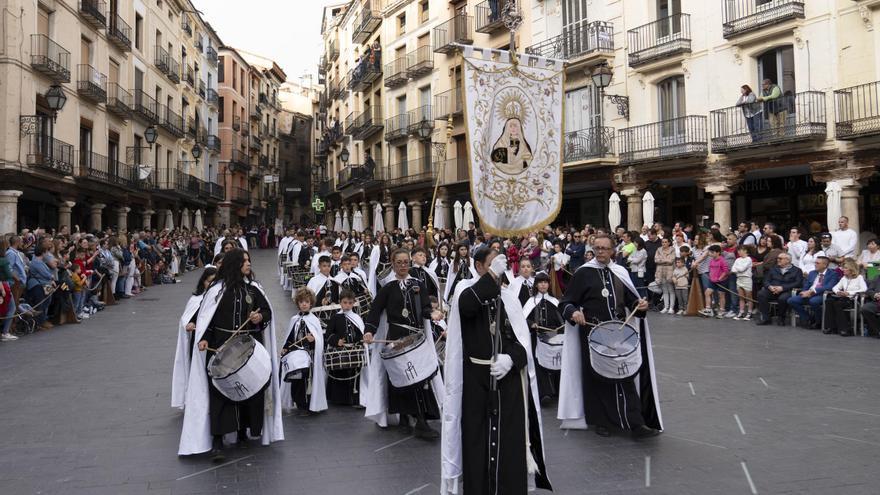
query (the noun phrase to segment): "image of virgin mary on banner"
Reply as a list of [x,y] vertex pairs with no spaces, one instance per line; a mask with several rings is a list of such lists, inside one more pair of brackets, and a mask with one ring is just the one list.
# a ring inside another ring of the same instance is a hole
[[509,52],[463,46],[464,64],[465,113],[467,120],[471,195],[484,231],[505,236],[522,235],[551,223],[559,212],[562,198],[563,61],[521,54],[516,61],[512,61]]

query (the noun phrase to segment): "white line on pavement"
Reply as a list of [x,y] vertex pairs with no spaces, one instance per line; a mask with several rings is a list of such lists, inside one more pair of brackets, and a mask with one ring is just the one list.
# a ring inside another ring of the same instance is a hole
[[405,495],[411,495],[417,493],[426,488],[430,486],[431,486],[430,482],[429,484],[425,484],[406,493]]
[[880,446],[880,443],[874,442],[853,438],[842,436],[831,434],[824,434],[829,437],[852,441],[865,444],[877,446]]
[[374,454],[375,452],[379,452],[381,451],[399,444],[411,439],[415,437],[414,436],[410,436],[392,443],[374,450]]
[[759,379],[765,387],[769,389],[770,387],[769,385],[763,377],[759,377]]
[[742,435],[746,435],[746,431],[744,429],[741,421],[738,415],[739,414],[734,414],[734,417],[739,428],[742,434]]
[[880,414],[877,414],[873,413],[854,410],[827,406],[828,409],[856,414],[867,415],[869,416],[880,417]]
[[699,441],[684,437],[673,435],[668,433],[664,433],[663,436],[665,437],[669,437],[678,439],[690,442],[697,444],[713,447],[721,449],[727,449],[727,447],[719,445],[706,442]]
[[651,484],[651,474],[650,470],[651,466],[651,456],[646,456],[645,459],[645,486],[650,488]]
[[692,396],[695,396],[695,390],[693,385],[692,382],[688,382],[688,383],[690,390]]
[[744,473],[748,481],[751,492],[753,495],[757,495],[757,491],[753,481],[748,470],[746,463],[742,460],[741,465]]
[[246,459],[253,457],[255,455],[249,455],[241,458],[206,469],[176,479],[176,481],[179,481],[193,477],[212,471],[234,464]]
[[736,366],[714,365],[703,365],[704,368],[727,369],[754,369],[761,368],[758,366]]

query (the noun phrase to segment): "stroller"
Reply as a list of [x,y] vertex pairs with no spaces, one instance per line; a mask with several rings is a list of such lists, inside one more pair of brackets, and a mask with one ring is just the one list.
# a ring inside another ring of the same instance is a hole
[[37,311],[34,309],[22,299],[21,299],[18,304],[13,325],[14,334],[20,336],[34,333],[37,325],[36,320]]

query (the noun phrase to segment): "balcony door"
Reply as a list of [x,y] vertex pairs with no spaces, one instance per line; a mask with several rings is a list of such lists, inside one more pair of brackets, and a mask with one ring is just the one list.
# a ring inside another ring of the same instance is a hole
[[684,142],[685,136],[685,123],[683,118],[686,114],[685,95],[685,85],[683,76],[674,76],[664,80],[658,84],[658,112],[660,119],[660,130],[661,146],[666,146]]
[[681,13],[681,0],[657,0],[656,9],[658,23],[656,33],[657,31],[658,41],[662,42],[670,40],[676,35],[681,32],[681,17],[677,15]]
[[602,143],[596,140],[602,135],[602,120],[598,98],[598,92],[592,84],[579,89],[565,93],[564,108],[564,149],[566,161],[577,160],[598,150]]
[[778,85],[780,89],[783,93],[789,92],[792,94],[796,93],[794,59],[792,46],[788,45],[770,50],[763,53],[757,57],[758,71],[758,78],[756,87],[761,88],[761,82],[765,79],[770,79],[773,83]]
[[588,49],[587,43],[589,39],[587,31],[588,20],[587,17],[587,8],[588,0],[563,0],[562,5],[564,52],[563,55],[566,58],[580,54]]

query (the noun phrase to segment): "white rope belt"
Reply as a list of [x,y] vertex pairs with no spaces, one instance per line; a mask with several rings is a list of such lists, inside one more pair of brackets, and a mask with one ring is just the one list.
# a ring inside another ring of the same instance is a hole
[[489,359],[482,359],[471,357],[469,357],[469,360],[474,364],[487,366],[491,366],[493,360]]

